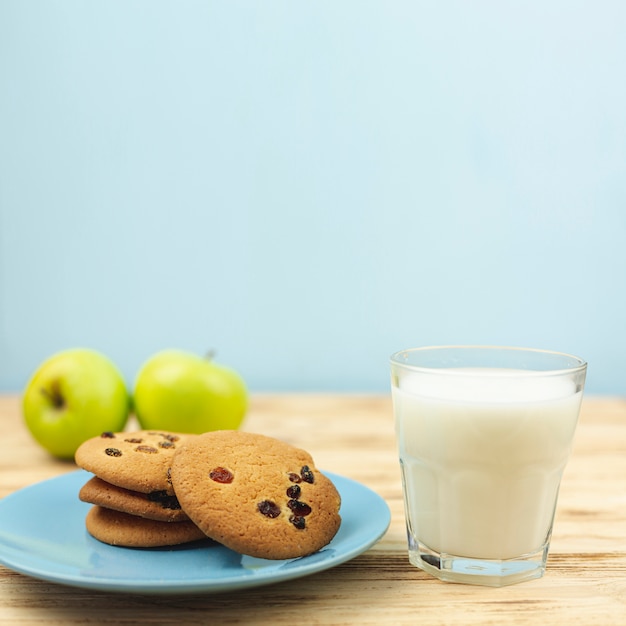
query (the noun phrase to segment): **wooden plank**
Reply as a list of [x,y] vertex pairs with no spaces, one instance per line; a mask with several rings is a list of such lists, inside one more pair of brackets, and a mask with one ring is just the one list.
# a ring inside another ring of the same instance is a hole
[[[619,398],[585,398],[572,455],[563,479],[547,573],[544,578],[500,589],[442,583],[411,566],[407,560],[401,488],[390,401],[386,396],[289,394],[254,396],[245,429],[280,437],[309,450],[321,468],[358,480],[386,498],[392,513],[392,523],[385,537],[368,552],[337,568],[301,579],[237,593],[155,597],[92,592],[34,580],[0,567],[0,625],[41,624],[207,624],[350,624],[379,625],[427,624],[466,625],[513,624],[626,626],[626,401]],[[52,459],[32,441],[21,420],[18,397],[0,395],[0,423],[3,433],[0,461],[0,497],[29,484],[76,469],[73,464]]]

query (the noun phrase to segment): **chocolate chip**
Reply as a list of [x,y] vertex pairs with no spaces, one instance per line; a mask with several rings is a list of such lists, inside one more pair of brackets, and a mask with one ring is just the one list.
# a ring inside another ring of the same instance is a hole
[[260,513],[270,518],[277,518],[280,514],[280,510],[279,506],[275,503],[268,500],[260,501],[257,506]]
[[294,483],[300,483],[302,479],[301,479],[300,475],[292,472],[288,476],[290,481]]
[[311,484],[314,483],[314,476],[308,465],[306,465],[301,468],[301,472],[300,473],[303,481],[304,481]]
[[305,528],[306,524],[304,517],[296,515],[294,515],[289,518],[289,520],[294,526],[296,528],[299,530],[303,530]]
[[156,435],[161,437],[172,442],[175,442],[179,440],[179,436],[168,433],[153,431],[149,431],[148,434],[154,436]]
[[221,467],[217,467],[210,471],[209,475],[210,479],[218,483],[227,484],[233,482],[234,476],[231,471],[225,468]]
[[122,456],[122,452],[119,449],[115,448],[107,448],[106,450],[105,448],[105,453],[109,456],[115,457],[119,457]]
[[158,453],[157,449],[151,446],[145,445],[141,445],[134,449],[138,452],[153,454]]
[[310,514],[312,510],[310,506],[303,502],[293,499],[288,501],[287,505],[290,510],[297,516],[306,516]]
[[134,443],[138,444],[142,443],[143,440],[140,438],[128,438],[123,441],[130,443]]
[[115,434],[112,432],[110,431],[106,431],[101,433],[101,438],[115,438]]
[[148,501],[159,503],[164,509],[177,510],[182,508],[176,496],[174,495],[168,495],[166,491],[162,490],[159,490],[148,493]]
[[300,496],[301,492],[301,490],[300,486],[296,484],[291,486],[286,490],[286,494],[289,498],[296,499]]

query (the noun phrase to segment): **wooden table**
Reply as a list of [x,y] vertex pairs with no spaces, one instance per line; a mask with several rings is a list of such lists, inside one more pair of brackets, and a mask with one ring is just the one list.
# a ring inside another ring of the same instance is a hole
[[[366,553],[338,567],[294,581],[230,593],[159,597],[87,591],[32,579],[0,566],[0,624],[152,624],[265,624],[276,626],[331,624],[401,625],[532,624],[563,626],[590,624],[595,626],[626,625],[626,399],[585,398],[573,453],[563,480],[547,572],[544,578],[498,589],[440,582],[408,564],[401,492],[390,399],[383,396],[264,395],[254,397],[244,429],[283,438],[310,450],[319,467],[357,480],[385,498],[392,512],[391,526],[382,540]],[[35,482],[76,469],[73,465],[52,459],[33,442],[23,426],[17,396],[0,396],[0,419],[2,450],[0,457],[0,497]]]

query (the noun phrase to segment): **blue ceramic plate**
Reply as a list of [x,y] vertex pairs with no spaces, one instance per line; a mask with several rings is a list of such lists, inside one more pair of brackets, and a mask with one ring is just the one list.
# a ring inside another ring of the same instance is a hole
[[0,500],[0,564],[31,577],[77,587],[119,592],[167,594],[202,593],[237,590],[293,579],[331,568],[347,561],[366,551],[384,535],[390,523],[390,511],[384,500],[365,486],[344,477],[327,473],[340,492],[342,524],[333,541],[319,552],[303,558],[275,561],[246,557],[208,540],[173,548],[139,549],[108,546],[92,538],[85,529],[85,516],[91,505],[78,500],[78,491],[91,475],[82,469],[22,489]]

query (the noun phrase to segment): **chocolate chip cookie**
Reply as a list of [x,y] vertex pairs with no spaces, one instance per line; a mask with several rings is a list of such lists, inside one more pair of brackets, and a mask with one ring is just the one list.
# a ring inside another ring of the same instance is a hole
[[145,548],[171,546],[206,539],[206,535],[194,524],[190,521],[170,522],[159,521],[143,518],[99,506],[93,506],[88,512],[85,520],[87,531],[95,538],[102,542],[112,545],[139,548]]
[[137,516],[158,521],[169,522],[185,521],[189,519],[182,509],[175,495],[168,495],[163,491],[155,491],[148,493],[133,491],[114,485],[94,476],[79,490],[79,499],[85,502]]
[[167,495],[174,495],[169,475],[172,460],[178,446],[187,438],[195,436],[169,432],[140,430],[133,432],[106,433],[83,442],[75,454],[75,461],[78,466],[94,474],[103,480],[113,485],[141,493],[163,492]]
[[332,481],[317,469],[309,453],[279,440],[259,434],[231,430],[210,432],[181,441],[176,450],[171,467],[172,486],[185,513],[209,537],[242,554],[269,559],[287,559],[305,556],[321,549],[331,541],[340,527],[340,496]]

